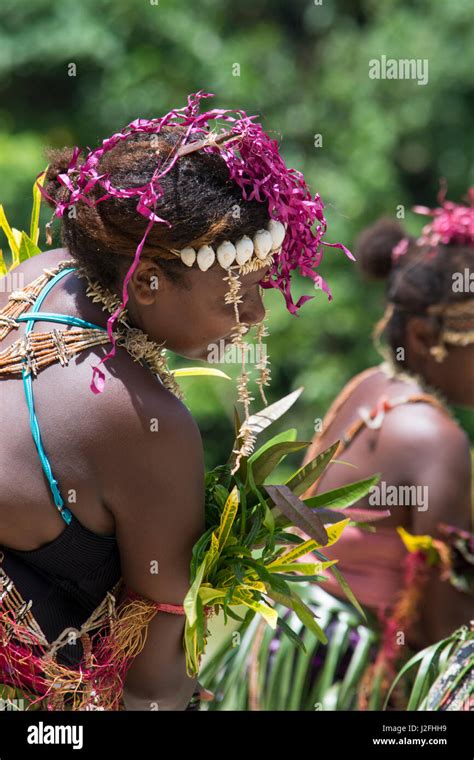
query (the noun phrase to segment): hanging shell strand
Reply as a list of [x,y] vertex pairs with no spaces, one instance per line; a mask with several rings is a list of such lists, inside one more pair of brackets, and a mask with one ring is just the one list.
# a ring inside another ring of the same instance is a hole
[[242,302],[240,294],[241,282],[238,274],[230,271],[224,281],[228,281],[229,289],[225,296],[225,304],[233,304],[235,317],[235,326],[231,336],[232,344],[236,346],[241,358],[241,372],[237,380],[238,401],[243,404],[245,418],[240,428],[239,433],[240,448],[232,450],[236,457],[231,473],[233,474],[238,470],[242,457],[247,457],[253,452],[256,439],[256,435],[248,423],[250,412],[250,402],[255,399],[250,395],[248,386],[250,374],[246,369],[246,342],[242,339],[249,329],[247,324],[241,322],[238,305]]

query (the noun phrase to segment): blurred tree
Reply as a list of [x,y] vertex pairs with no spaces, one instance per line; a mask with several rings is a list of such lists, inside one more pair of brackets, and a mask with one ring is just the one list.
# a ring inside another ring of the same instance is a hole
[[[4,0],[0,36],[0,198],[15,226],[21,227],[30,206],[32,178],[44,167],[43,148],[67,144],[92,145],[138,116],[151,117],[184,104],[187,93],[201,89],[217,94],[213,106],[244,109],[261,115],[265,128],[281,140],[286,163],[303,171],[310,188],[320,193],[326,204],[329,241],[342,240],[351,247],[357,234],[381,214],[395,214],[398,206],[405,207],[408,229],[417,233],[423,221],[408,212],[413,203],[434,204],[439,176],[447,177],[450,197],[461,198],[472,179],[472,144],[469,126],[472,120],[474,51],[471,1],[465,0],[434,4],[429,0],[323,0],[261,0],[257,3],[220,0],[181,1],[91,0],[37,0],[29,4]],[[297,425],[301,436],[311,437],[315,422],[350,376],[378,359],[369,339],[371,326],[381,314],[383,288],[368,286],[357,277],[356,267],[339,252],[327,249],[322,269],[335,297],[330,305],[321,292],[294,317],[286,313],[283,301],[275,292],[265,296],[271,312],[269,350],[273,362],[271,400],[302,384],[307,388],[298,406],[281,425]],[[223,439],[231,446],[231,412],[234,389],[220,380],[183,380],[190,405],[201,423],[210,467],[221,457]],[[429,81],[369,79],[369,60],[380,57],[428,60]],[[459,412],[473,435],[472,414]],[[310,292],[310,281],[298,281],[299,292]]]

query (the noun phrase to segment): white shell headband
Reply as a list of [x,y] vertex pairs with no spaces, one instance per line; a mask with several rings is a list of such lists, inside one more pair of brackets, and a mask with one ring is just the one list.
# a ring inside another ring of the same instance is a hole
[[217,261],[223,269],[227,270],[233,266],[244,267],[253,257],[261,262],[261,266],[265,266],[270,255],[278,253],[281,248],[286,232],[286,226],[279,221],[271,219],[265,228],[256,232],[252,239],[245,234],[237,240],[235,244],[228,240],[221,243],[216,250],[210,245],[200,246],[197,250],[192,247],[186,247],[180,250],[171,249],[173,253],[179,255],[182,261],[186,266],[191,267],[196,263],[201,271],[206,271]]

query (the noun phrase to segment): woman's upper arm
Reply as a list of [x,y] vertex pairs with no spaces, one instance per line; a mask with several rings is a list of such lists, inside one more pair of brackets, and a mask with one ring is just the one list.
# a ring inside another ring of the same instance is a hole
[[[149,408],[149,416],[141,412],[138,428],[132,426],[132,436],[124,447],[116,465],[119,476],[116,487],[108,491],[108,504],[114,515],[124,584],[135,592],[155,601],[181,605],[190,585],[189,571],[193,545],[204,532],[204,461],[201,438],[196,424],[184,406],[172,397],[160,405],[158,410]],[[190,699],[193,683],[185,677],[185,664],[182,643],[185,616],[159,612],[148,626],[146,645],[130,667],[126,685],[136,695],[168,702],[181,692]]]
[[123,581],[134,591],[157,601],[180,604],[187,591],[189,580],[189,565],[192,547],[204,530],[204,462],[201,437],[196,424],[186,408],[175,399],[167,399],[157,409],[149,410],[149,415],[140,414],[140,428],[124,444],[120,461],[116,463],[119,474],[116,488],[108,493],[108,504],[115,517],[116,533],[120,554]]

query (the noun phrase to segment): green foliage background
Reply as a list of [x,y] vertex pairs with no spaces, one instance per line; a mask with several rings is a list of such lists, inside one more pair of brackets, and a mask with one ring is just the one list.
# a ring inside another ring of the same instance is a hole
[[[280,140],[287,164],[304,172],[308,185],[325,200],[328,223],[327,241],[341,241],[352,247],[359,232],[383,213],[394,216],[399,205],[405,206],[409,231],[418,233],[424,221],[408,212],[413,203],[434,204],[440,176],[447,178],[450,198],[459,199],[473,180],[471,127],[473,104],[474,37],[471,0],[323,0],[321,6],[310,0],[158,0],[64,0],[60,2],[3,0],[0,33],[0,198],[12,223],[20,229],[27,221],[33,180],[46,163],[42,152],[46,146],[93,145],[138,116],[153,117],[185,104],[187,93],[202,89],[216,94],[211,106],[237,108],[261,115],[265,128]],[[340,253],[327,248],[321,272],[329,282],[335,299],[331,303],[318,291],[295,318],[287,313],[280,295],[268,291],[265,298],[270,311],[268,348],[272,362],[271,402],[303,383],[305,392],[297,405],[281,422],[281,428],[297,426],[300,439],[312,436],[315,418],[322,417],[332,399],[351,375],[379,359],[370,342],[370,330],[383,309],[383,288],[361,281],[355,266]],[[182,380],[189,404],[203,431],[208,466],[214,466],[231,444],[234,385],[217,379]],[[428,59],[430,80],[425,87],[412,80],[371,80],[368,75],[369,59],[381,57]],[[472,414],[458,411],[464,425],[474,434]],[[297,282],[298,292],[312,292],[309,280]],[[316,134],[322,134],[323,147],[314,147]],[[71,62],[77,66],[76,76],[68,76]]]

